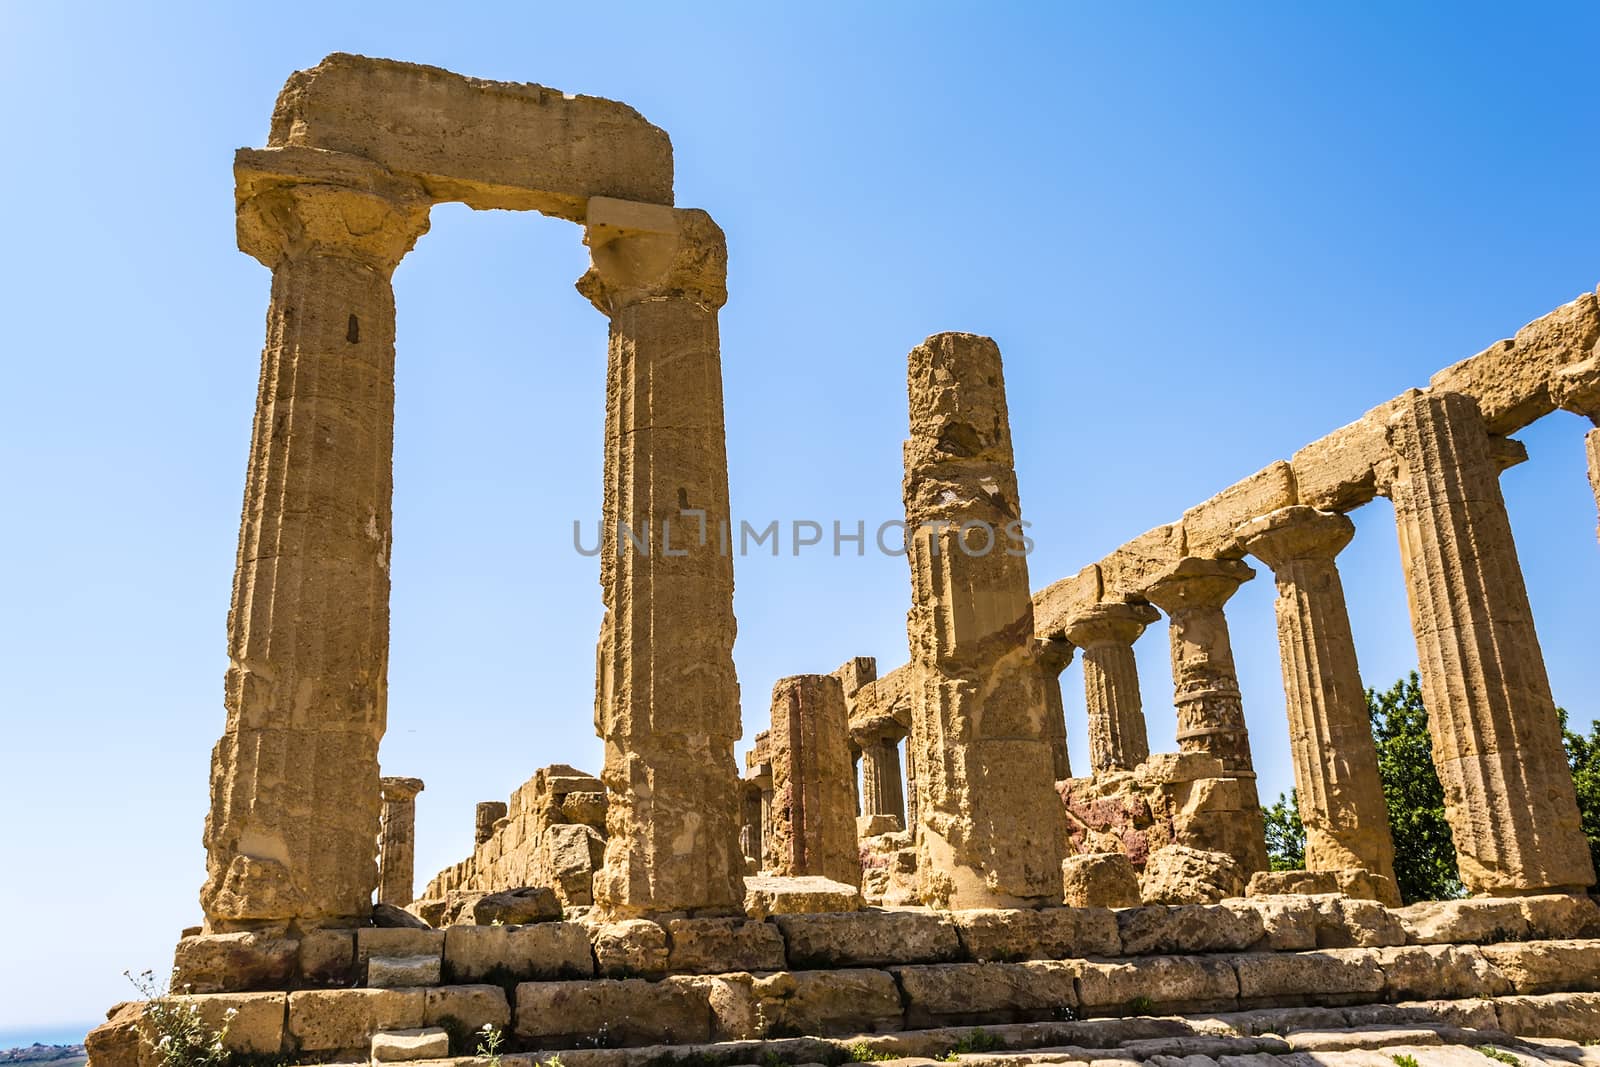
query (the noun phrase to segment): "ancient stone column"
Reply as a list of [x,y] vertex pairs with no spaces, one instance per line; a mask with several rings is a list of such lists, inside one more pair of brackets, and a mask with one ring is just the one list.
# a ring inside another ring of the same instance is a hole
[[[1600,357],[1592,357],[1582,363],[1563,369],[1552,384],[1552,392],[1556,401],[1564,408],[1588,419],[1596,428],[1589,431],[1586,437],[1589,482],[1596,501],[1597,511],[1600,511]],[[1600,538],[1600,525],[1596,535]]]
[[901,828],[905,825],[903,781],[899,751],[899,738],[879,735],[862,740],[862,816],[889,816],[899,821]]
[[919,889],[925,902],[959,908],[1022,905],[1059,901],[1065,832],[1063,807],[1054,789],[1055,763],[1043,673],[1033,646],[1034,624],[1000,354],[992,339],[948,332],[930,337],[909,354],[910,439],[906,442],[904,494],[913,595],[908,621],[913,727],[910,747],[917,787]]
[[1423,701],[1429,712],[1430,734],[1463,882],[1475,894],[1504,894],[1587,887],[1594,879],[1549,684],[1503,499],[1490,439],[1475,401],[1462,394],[1413,392],[1401,398],[1388,430],[1396,465],[1383,486],[1394,503],[1411,615],[1418,646]]
[[1149,758],[1149,748],[1133,646],[1149,624],[1161,616],[1150,604],[1142,603],[1109,602],[1093,605],[1067,623],[1065,631],[1067,640],[1082,650],[1091,773],[1096,774],[1112,770],[1130,770]]
[[1366,702],[1336,556],[1353,539],[1354,525],[1345,515],[1292,505],[1239,526],[1239,543],[1274,570],[1278,594],[1275,604],[1292,756],[1300,813],[1306,831],[1305,866],[1310,872],[1360,868],[1386,879],[1389,891],[1394,887],[1393,847]]
[[475,845],[483,845],[493,836],[496,823],[508,815],[508,805],[501,801],[486,801],[477,803],[475,811],[474,841]]
[[1059,679],[1060,675],[1071,662],[1074,646],[1063,640],[1036,640],[1035,646],[1039,664],[1044,674],[1044,692],[1046,703],[1046,723],[1048,739],[1052,754],[1053,775],[1057,782],[1072,777],[1064,708]]
[[1245,718],[1234,664],[1224,606],[1242,582],[1251,579],[1255,572],[1242,561],[1186,557],[1159,574],[1144,594],[1169,616],[1178,740],[1181,752],[1199,752],[1220,759],[1225,774],[1238,781],[1239,807],[1250,824],[1240,838],[1247,843],[1242,854],[1235,856],[1247,873],[1267,868],[1264,821],[1260,808]]
[[772,771],[772,789],[767,870],[785,876],[816,875],[859,886],[861,872],[852,799],[852,771],[848,743],[848,716],[840,680],[832,675],[801,675],[780,679],[773,689],[768,750]]
[[428,203],[421,190],[365,160],[303,149],[241,150],[236,163],[239,245],[274,272],[230,613],[225,730],[212,755],[210,812],[206,820],[207,880],[200,894],[208,931],[219,932],[290,919],[301,925],[357,924],[369,914],[378,878],[375,843],[379,834],[378,746],[385,727],[391,513],[395,311],[390,279],[394,266],[427,228]]
[[593,264],[577,286],[610,319],[601,579],[606,610],[597,654],[596,729],[606,743],[602,778],[609,794],[605,866],[595,880],[595,901],[607,915],[738,911],[743,902],[738,776],[732,748],[740,735],[738,686],[734,666],[733,566],[728,546],[729,505],[717,311],[725,300],[726,250],[722,232],[705,212],[597,198],[589,200],[585,236]]
[[406,777],[381,777],[380,782],[381,801],[378,902],[403,907],[414,899],[413,884],[415,860],[415,797],[425,786],[421,779]]

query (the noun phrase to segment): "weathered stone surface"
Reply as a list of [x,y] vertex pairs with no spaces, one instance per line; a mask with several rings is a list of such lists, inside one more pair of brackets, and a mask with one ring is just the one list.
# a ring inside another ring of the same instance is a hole
[[592,941],[598,972],[602,977],[623,978],[640,977],[664,974],[668,969],[667,933],[664,927],[654,921],[635,919],[603,924],[595,929]]
[[503,1030],[510,1026],[511,1014],[506,991],[498,985],[471,984],[442,986],[425,990],[424,1021],[426,1025],[460,1025],[471,1031],[480,1031],[487,1025]]
[[1392,1001],[1438,998],[1459,998],[1495,996],[1511,991],[1510,982],[1491,965],[1477,949],[1469,946],[1429,945],[1388,947],[1377,950],[1377,959],[1386,979],[1386,997]]
[[1526,916],[1518,899],[1485,899],[1421,902],[1397,909],[1393,912],[1401,920],[1410,941],[1420,944],[1451,943],[1483,943],[1507,940],[1524,940],[1529,932]]
[[665,924],[669,940],[668,969],[674,973],[703,973],[712,974],[739,971],[779,971],[786,966],[785,943],[778,927],[771,922],[718,919],[674,919]]
[[1265,934],[1264,948],[1273,951],[1292,951],[1318,947],[1319,914],[1313,902],[1302,896],[1253,897],[1245,905],[1229,904],[1224,906],[1232,908],[1246,906],[1260,916]]
[[1063,824],[1054,784],[1044,675],[1037,657],[1026,556],[1021,546],[1021,517],[1000,354],[992,339],[948,332],[930,337],[907,357],[911,434],[905,445],[905,505],[913,594],[908,623],[912,670],[913,726],[911,746],[916,769],[920,889],[924,902],[958,907],[1018,905],[1060,901]]
[[206,825],[207,879],[200,895],[208,931],[219,932],[282,919],[312,920],[311,925],[354,924],[369,915],[377,878],[375,842],[379,832],[378,744],[385,720],[394,363],[393,268],[427,226],[428,201],[420,188],[362,160],[305,161],[306,149],[282,152],[299,160],[278,174],[246,150],[236,166],[239,246],[273,269],[272,293],[230,615],[225,730],[213,753],[211,811]]
[[1246,896],[1251,897],[1293,894],[1331,894],[1339,892],[1339,886],[1333,871],[1316,871],[1295,869],[1278,871],[1257,871],[1250,877],[1246,890]]
[[445,931],[444,963],[447,975],[454,982],[470,982],[490,980],[573,979],[593,976],[595,967],[587,931],[577,923],[558,922],[524,926],[452,926]]
[[913,1028],[1040,1021],[1070,1017],[1077,1007],[1075,987],[1076,968],[1068,964],[1038,961],[1030,963],[965,963],[902,967],[893,971],[904,994],[906,1026]]
[[442,974],[442,958],[437,954],[414,956],[387,956],[373,955],[366,959],[365,984],[372,988],[401,988],[434,986],[440,982]]
[[1355,1003],[1376,998],[1385,989],[1385,977],[1375,949],[1352,948],[1293,953],[1256,953],[1233,957],[1238,976],[1241,1004],[1290,1005],[1300,1003],[1330,1004]]
[[323,985],[339,986],[351,984],[355,978],[355,932],[351,930],[324,929],[305,932],[299,943],[297,965],[301,980],[312,986]]
[[1265,940],[1267,933],[1261,913],[1251,906],[1189,905],[1171,907],[1158,905],[1125,909],[1116,915],[1124,955],[1178,954],[1249,950]]
[[746,890],[744,910],[748,917],[757,920],[779,915],[854,912],[862,906],[860,892],[855,886],[818,877],[751,876],[744,879]]
[[415,859],[415,797],[424,787],[422,779],[384,776],[380,780],[380,840],[378,886],[378,902],[402,908],[414,898],[413,886]]
[[1506,978],[1517,994],[1600,991],[1600,940],[1556,940],[1524,943],[1487,944],[1477,950],[1493,969]]
[[1068,621],[1102,600],[1102,583],[1099,565],[1091,564],[1074,575],[1056,581],[1033,595],[1036,638],[1046,640],[1065,637]]
[[1140,694],[1137,669],[1132,646],[1148,625],[1160,617],[1155,608],[1145,603],[1106,602],[1087,606],[1064,622],[1066,639],[1082,650],[1091,773],[1100,774],[1113,769],[1131,770],[1149,757],[1148,738]]
[[1397,915],[1376,901],[1337,896],[1320,895],[1310,898],[1316,907],[1318,946],[1326,948],[1373,947],[1402,945],[1408,942],[1407,930]]
[[1234,968],[1227,958],[1156,956],[1121,962],[1084,962],[1078,965],[1080,1002],[1085,1011],[1097,1014],[1148,1014],[1153,1011],[1166,1012],[1228,1010],[1237,1006],[1240,988]]
[[373,1063],[398,1062],[445,1058],[450,1055],[449,1036],[445,1030],[437,1027],[383,1032],[373,1035],[370,1046],[370,1058]]
[[601,1047],[646,1045],[655,1043],[676,1044],[709,1041],[711,1034],[711,1016],[706,994],[689,979],[668,978],[656,983],[640,979],[525,983],[515,987],[515,1034],[536,1047],[562,1047],[588,1044]]
[[1136,906],[1141,902],[1138,874],[1124,853],[1087,853],[1067,857],[1063,862],[1063,902],[1071,907],[1120,908]]
[[396,928],[363,928],[356,931],[356,959],[358,971],[364,975],[367,961],[374,956],[395,957],[442,956],[445,940],[445,931]]
[[[1309,872],[1361,868],[1377,873],[1393,891],[1393,848],[1368,712],[1342,585],[1334,558],[1354,537],[1354,524],[1345,516],[1298,505],[1263,514],[1238,527],[1239,543],[1274,570],[1278,594],[1275,605],[1297,796],[1306,834],[1305,863]],[[1400,904],[1397,892],[1386,903]]]
[[1326,510],[1345,512],[1370,502],[1377,496],[1377,470],[1390,462],[1385,431],[1391,405],[1385,404],[1366,413],[1362,419],[1342,427],[1302,448],[1290,458],[1299,504]]
[[420,915],[390,903],[380,902],[374,906],[372,917],[372,925],[383,928],[430,929],[434,926]]
[[372,1034],[382,1031],[419,1028],[423,1026],[425,994],[422,989],[343,989],[299,991],[288,994],[287,1037],[303,1052],[354,1052],[364,1056]]
[[1174,844],[1155,850],[1146,862],[1141,880],[1141,898],[1147,904],[1196,904],[1215,903],[1225,898],[1241,896],[1244,890],[1244,873],[1233,857],[1224,853],[1201,850]]
[[180,939],[175,951],[171,987],[176,991],[202,994],[284,988],[296,971],[300,945],[295,940],[267,933],[241,931],[227,934],[190,936]]
[[1288,462],[1278,461],[1232,486],[1206,501],[1185,511],[1182,518],[1186,554],[1207,559],[1240,558],[1246,553],[1236,530],[1240,525],[1257,517],[1298,503],[1291,466]]
[[[214,1034],[226,1029],[222,1048],[234,1054],[276,1056],[283,1048],[287,994],[282,992],[232,992],[215,994],[177,996],[172,999],[174,1006],[193,1007],[201,1025]],[[86,1042],[93,1063],[110,1067],[154,1067],[162,1062],[163,1052],[153,1047],[163,1037],[150,1018],[144,1001],[117,1006],[108,1015],[107,1023],[93,1030]]]
[[545,886],[531,886],[499,892],[486,894],[475,900],[471,910],[472,921],[481,924],[503,923],[509,925],[517,925],[560,920],[563,915],[562,906],[554,891]]
[[1039,909],[971,909],[951,913],[949,918],[959,935],[961,945],[967,956],[976,961],[1010,961],[1034,959],[1062,959],[1089,956],[1116,955],[1121,951],[1116,915],[1105,907],[1068,907]]
[[1173,523],[1152,529],[1128,542],[1100,561],[1098,565],[1102,587],[1101,598],[1107,600],[1144,600],[1146,590],[1154,576],[1175,564],[1186,555],[1182,523]]
[[1517,898],[1517,902],[1528,923],[1531,936],[1536,939],[1592,938],[1600,936],[1600,901],[1586,894],[1541,895]]
[[[721,535],[730,521],[717,311],[726,299],[726,247],[722,232],[706,213],[596,197],[587,203],[585,238],[592,264],[577,287],[610,321],[601,574],[605,608],[597,657],[596,726],[605,743],[604,780],[608,801],[606,862],[594,881],[595,905],[616,918],[673,912],[736,913],[744,896],[738,777],[732,749],[741,734],[737,680],[732,655],[734,635],[732,553],[721,551]],[[640,533],[661,550],[645,555],[631,540]]]
[[[586,823],[549,826],[545,831],[536,871],[550,884],[561,904],[585,905],[593,903],[593,878],[603,862],[605,837]],[[573,796],[586,794],[568,794],[568,800]]]
[[475,846],[482,846],[492,837],[496,822],[508,816],[508,805],[503,801],[484,801],[478,803],[475,809],[474,838]]
[[1388,429],[1397,467],[1387,488],[1394,503],[1412,622],[1418,645],[1423,700],[1430,712],[1429,728],[1463,882],[1477,894],[1588,887],[1596,877],[1579,824],[1575,795],[1485,423],[1472,398],[1458,393],[1424,394],[1413,391],[1401,400]]
[[1514,1035],[1532,1037],[1552,1037],[1585,1042],[1600,1040],[1600,993],[1563,993],[1539,996],[1511,996],[1496,1000],[1495,1007],[1501,1028]]
[[961,957],[961,943],[954,925],[944,916],[930,912],[900,911],[871,911],[854,914],[780,915],[775,920],[786,941],[789,967],[805,969],[953,961]]
[[845,969],[825,972],[785,972],[755,979],[754,990],[759,999],[768,1034],[850,1035],[898,1030],[902,1026],[902,1001],[895,979],[886,971],[863,969]]
[[772,776],[772,798],[767,815],[765,870],[780,876],[817,876],[859,886],[861,871],[855,828],[854,772],[849,747],[849,717],[841,682],[833,675],[812,674],[781,678],[773,687],[767,747]]

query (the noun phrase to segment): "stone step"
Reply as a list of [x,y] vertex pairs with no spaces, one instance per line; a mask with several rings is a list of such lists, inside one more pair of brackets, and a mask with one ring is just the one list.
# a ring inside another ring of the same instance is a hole
[[434,1060],[450,1057],[450,1040],[447,1031],[442,1028],[419,1028],[403,1030],[382,1031],[373,1035],[370,1047],[370,1059],[373,1064]]

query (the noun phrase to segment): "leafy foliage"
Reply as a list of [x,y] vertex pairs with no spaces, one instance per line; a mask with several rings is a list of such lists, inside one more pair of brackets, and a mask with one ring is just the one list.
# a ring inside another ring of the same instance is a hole
[[1600,721],[1592,724],[1590,734],[1586,737],[1567,728],[1567,711],[1558,709],[1564,743],[1575,786],[1581,823],[1597,873],[1600,873]]
[[1453,836],[1445,817],[1443,789],[1433,763],[1427,711],[1423,704],[1418,674],[1414,671],[1385,692],[1367,690],[1368,708],[1394,846],[1397,889],[1406,904],[1421,900],[1452,899],[1465,895],[1456,864]]
[[227,1032],[237,1009],[229,1008],[220,1029],[214,1030],[203,1020],[198,1004],[192,999],[174,997],[169,990],[158,984],[152,971],[146,970],[137,975],[124,972],[144,1000],[145,1040],[152,1048],[162,1067],[229,1067],[232,1057],[226,1046]]
[[1267,848],[1271,870],[1276,871],[1304,869],[1305,861],[1305,831],[1298,808],[1297,792],[1292,790],[1287,796],[1280,794],[1276,802],[1264,809]]

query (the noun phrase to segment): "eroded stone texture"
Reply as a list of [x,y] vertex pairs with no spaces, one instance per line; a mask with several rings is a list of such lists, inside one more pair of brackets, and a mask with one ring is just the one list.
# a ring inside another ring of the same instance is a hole
[[[1586,435],[1589,480],[1596,499],[1597,510],[1600,510],[1600,354],[1578,364],[1562,369],[1556,376],[1552,390],[1556,401],[1562,407],[1587,418],[1597,427]],[[1600,537],[1600,526],[1596,534]]]
[[487,842],[494,832],[495,824],[501,819],[507,817],[508,809],[506,802],[494,801],[486,801],[477,803],[475,811],[474,844],[480,846]]
[[404,777],[384,777],[380,779],[381,801],[378,902],[402,907],[413,899],[413,888],[415,857],[415,796],[425,787],[421,779]]
[[1065,622],[1066,639],[1082,650],[1091,772],[1097,774],[1111,770],[1130,770],[1148,758],[1149,747],[1132,644],[1141,636],[1147,625],[1159,619],[1159,613],[1147,603],[1107,602],[1086,607]]
[[593,264],[577,286],[610,320],[601,577],[606,610],[597,654],[596,729],[605,742],[603,777],[610,801],[604,871],[595,878],[595,902],[613,916],[692,910],[735,912],[743,899],[738,788],[733,748],[741,733],[734,663],[733,566],[727,543],[729,508],[717,309],[725,302],[726,250],[722,232],[704,212],[597,198],[588,204],[585,235]]
[[1278,594],[1275,607],[1289,723],[1289,735],[1300,813],[1306,831],[1305,864],[1309,872],[1362,868],[1379,875],[1393,886],[1393,848],[1366,703],[1341,580],[1334,558],[1354,537],[1354,524],[1344,515],[1293,505],[1239,526],[1238,538],[1246,549],[1274,569]]
[[780,876],[816,876],[859,886],[861,871],[855,833],[855,810],[851,794],[852,768],[847,742],[848,720],[842,685],[834,675],[801,675],[780,679],[773,689],[768,749],[772,770],[773,796],[764,869]]
[[1475,893],[1492,894],[1591,885],[1594,877],[1531,610],[1504,503],[1488,431],[1474,401],[1465,395],[1411,392],[1399,406],[1389,431],[1397,466],[1386,489],[1394,503],[1412,622],[1418,645],[1423,700],[1429,711],[1430,734],[1463,882]]
[[310,926],[366,917],[377,882],[376,843],[379,831],[378,744],[385,727],[394,369],[393,268],[428,226],[428,203],[420,189],[373,164],[330,153],[240,151],[235,165],[239,246],[274,271],[229,624],[225,732],[213,751],[210,808],[205,831],[208,876],[200,897],[209,931],[233,929],[267,920],[297,919]]
[[930,337],[909,354],[910,439],[906,442],[904,495],[914,596],[907,628],[911,650],[914,758],[917,781],[919,872],[924,900],[963,907],[1060,900],[1063,833],[1046,712],[1045,679],[1036,651],[1027,562],[1015,537],[1021,519],[999,349],[990,338],[948,332]]

